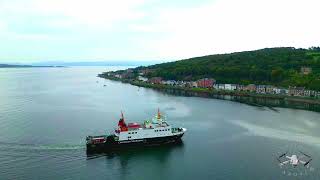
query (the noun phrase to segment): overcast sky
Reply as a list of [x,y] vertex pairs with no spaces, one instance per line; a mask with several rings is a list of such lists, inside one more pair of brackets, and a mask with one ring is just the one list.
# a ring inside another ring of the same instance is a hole
[[320,0],[192,0],[59,0],[0,0],[0,62],[16,62],[25,63],[47,61],[89,61],[112,60],[172,60],[212,54],[257,49],[267,47],[289,46],[300,47],[320,46],[320,36]]

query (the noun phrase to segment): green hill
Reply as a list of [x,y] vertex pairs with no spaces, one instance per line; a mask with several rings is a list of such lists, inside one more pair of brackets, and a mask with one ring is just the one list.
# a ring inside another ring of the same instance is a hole
[[[165,79],[182,80],[195,80],[206,77],[211,77],[216,79],[218,83],[252,84],[269,84],[286,87],[291,86],[303,86],[310,89],[320,90],[320,47],[315,47],[307,49],[297,49],[289,47],[282,47],[280,48],[268,48],[259,50],[233,53],[227,54],[221,54],[198,57],[172,62],[165,63],[144,67],[135,68],[136,72],[143,69],[149,69],[153,70],[146,75],[149,77],[154,77],[159,76]],[[311,72],[306,71],[304,74],[301,70],[304,67]]]

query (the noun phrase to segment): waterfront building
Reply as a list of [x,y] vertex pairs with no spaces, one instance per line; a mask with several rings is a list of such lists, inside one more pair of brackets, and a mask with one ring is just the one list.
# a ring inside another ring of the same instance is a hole
[[123,77],[119,74],[115,74],[115,77],[117,78],[121,78]]
[[257,88],[255,84],[251,84],[247,85],[245,88],[244,86],[244,90],[252,92],[255,92]]
[[218,90],[225,90],[225,84],[214,84],[214,86],[213,87]]
[[148,80],[148,78],[147,77],[139,76],[138,75],[138,80],[145,82],[149,81]]
[[224,89],[227,90],[231,90],[231,84],[224,84]]
[[288,93],[288,89],[275,87],[273,89],[274,94],[283,95],[287,95]]
[[167,81],[162,81],[162,84],[174,86],[176,83],[176,81],[174,80],[165,80]]
[[225,90],[229,90],[232,91],[237,89],[237,85],[235,84],[225,84],[224,87]]
[[289,89],[289,93],[287,93],[291,96],[304,96],[304,94],[305,88],[303,87],[291,87],[290,85]]
[[197,81],[197,87],[208,88],[212,88],[216,81],[214,79],[208,78],[203,78],[205,79],[201,79]]
[[241,85],[237,84],[236,86],[236,90],[241,91],[245,90],[245,86],[243,85]]
[[197,82],[196,81],[192,81],[191,84],[193,88],[199,87],[197,85]]
[[274,90],[274,86],[268,85],[265,86],[266,90],[265,89],[266,94],[275,94]]
[[238,85],[236,84],[231,84],[231,90],[237,90]]
[[312,92],[311,90],[304,90],[303,95],[303,96],[310,97]]
[[256,93],[261,94],[266,94],[266,85],[257,85],[256,89]]
[[148,82],[154,84],[161,84],[162,80],[162,78],[160,77],[153,77],[149,79]]

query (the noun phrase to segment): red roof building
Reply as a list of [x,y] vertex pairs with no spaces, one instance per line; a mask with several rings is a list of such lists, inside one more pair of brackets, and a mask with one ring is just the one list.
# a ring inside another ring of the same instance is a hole
[[207,78],[203,78],[205,79],[201,79],[197,81],[197,86],[203,88],[210,88],[214,86],[212,85],[214,85],[216,81],[213,79]]
[[161,84],[162,80],[162,78],[160,77],[153,77],[152,79],[151,77],[148,81],[153,84]]

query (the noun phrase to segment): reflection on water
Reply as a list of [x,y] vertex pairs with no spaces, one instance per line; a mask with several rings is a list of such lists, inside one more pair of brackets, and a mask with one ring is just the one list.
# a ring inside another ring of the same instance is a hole
[[[156,174],[165,174],[169,169],[172,162],[173,157],[176,154],[183,154],[184,148],[183,142],[180,143],[161,146],[157,146],[139,147],[128,149],[124,149],[106,153],[92,154],[87,154],[87,161],[88,166],[95,165],[97,161],[101,164],[101,161],[105,161],[106,168],[105,169],[106,171],[112,169],[118,169],[120,179],[130,179],[131,175],[137,179],[145,177],[149,177],[156,176]],[[138,171],[134,172],[132,170],[132,166],[136,166],[142,168]],[[155,170],[154,168],[154,164],[157,164]],[[158,177],[152,178],[157,179]]]
[[165,163],[170,157],[171,152],[174,151],[177,153],[183,153],[183,149],[184,145],[182,141],[180,142],[175,144],[171,144],[158,146],[154,146],[138,147],[127,149],[122,149],[114,151],[101,153],[87,153],[87,160],[93,160],[99,158],[104,158],[108,160],[118,160],[120,163],[122,168],[126,168],[126,166],[130,160],[130,159],[134,158],[136,159],[145,158],[150,159],[155,159],[161,162],[161,163]]
[[184,145],[183,141],[179,141],[173,144],[156,145],[148,146],[139,146],[135,147],[127,148],[120,149],[107,152],[103,152],[93,153],[87,152],[87,158],[90,159],[94,159],[98,157],[98,158],[102,156],[111,157],[119,156],[124,155],[132,155],[137,156],[142,155],[153,154],[154,152],[162,154],[165,154],[173,150],[182,150]]

